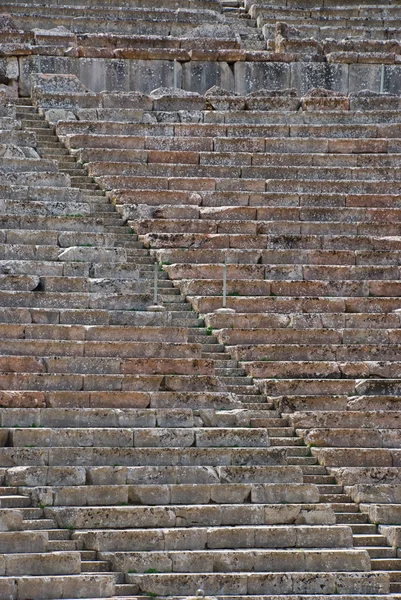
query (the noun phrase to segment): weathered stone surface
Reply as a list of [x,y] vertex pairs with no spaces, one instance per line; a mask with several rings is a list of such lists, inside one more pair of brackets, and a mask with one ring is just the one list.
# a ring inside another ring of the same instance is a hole
[[[80,572],[79,549],[95,550],[116,569],[139,571],[125,576],[132,595],[188,595],[200,588],[212,595],[388,596],[388,573],[372,570],[366,550],[352,547],[351,528],[335,524],[342,497],[328,488],[319,501],[320,461],[370,517],[394,543],[398,538],[400,490],[399,409],[399,297],[400,293],[399,96],[374,93],[342,95],[363,88],[399,90],[399,42],[379,39],[397,7],[308,7],[268,7],[244,2],[254,22],[237,19],[243,8],[210,2],[121,7],[113,0],[106,6],[79,8],[60,4],[44,7],[14,4],[18,25],[36,32],[25,35],[4,18],[0,81],[28,95],[33,75],[34,99],[78,161],[85,163],[93,180],[51,142],[51,128],[37,128],[37,143],[29,131],[31,109],[5,106],[11,95],[0,91],[1,218],[0,397],[0,529],[16,546],[29,533],[27,561],[10,551],[0,562],[0,591],[7,599],[109,597],[116,593],[113,577]],[[54,522],[29,523],[45,517],[76,533],[45,546],[46,532],[33,532],[34,524],[54,528]],[[165,311],[151,312],[152,257],[165,264],[159,274],[159,299]],[[222,306],[222,262],[228,262],[228,306],[237,312],[213,312]],[[366,19],[374,19],[369,40],[342,39],[358,23],[360,37],[367,36]],[[44,168],[53,148],[59,164]],[[189,303],[205,317],[206,328],[190,309]],[[29,520],[20,517],[31,501]],[[118,215],[136,232],[130,236]],[[95,183],[108,191],[104,198]]]
[[0,532],[18,531],[22,529],[23,513],[17,510],[8,510],[6,511],[0,511]]

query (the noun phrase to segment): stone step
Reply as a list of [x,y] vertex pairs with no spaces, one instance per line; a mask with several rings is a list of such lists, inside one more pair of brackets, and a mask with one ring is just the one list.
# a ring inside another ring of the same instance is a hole
[[[168,505],[168,511],[162,506],[114,506],[112,512],[108,506],[86,507],[48,507],[44,509],[46,515],[56,518],[59,527],[90,530],[104,529],[107,523],[107,529],[136,528],[158,528],[187,526],[192,523],[198,527],[206,526],[233,525],[256,525],[287,524],[294,521],[295,515],[301,515],[305,524],[309,524],[309,517],[313,520],[316,510],[316,518],[322,522],[333,519],[330,510],[313,504],[286,504],[284,509],[282,504],[242,505],[240,509],[242,518],[238,518],[238,505],[183,505]],[[368,559],[367,554],[362,550],[362,555]]]
[[[213,368],[210,362],[199,358],[199,346],[185,341],[185,333],[178,336],[177,342],[166,342],[161,334],[159,339],[144,335],[140,341],[102,341],[36,340],[5,340],[0,346],[2,353],[0,364],[5,372],[9,371],[8,365],[12,362],[14,366],[11,372],[34,373],[98,373],[103,375],[124,373],[129,374],[134,373],[134,368],[143,366],[140,360],[143,356],[154,360],[159,352],[161,357],[167,358],[169,353],[172,359],[182,358],[187,363],[188,371],[177,370],[163,373],[167,376],[196,373],[200,376],[205,374],[205,366]],[[29,347],[39,355],[35,358],[30,356]],[[145,380],[147,375],[153,372],[145,369],[142,373]],[[222,390],[227,388],[216,383],[215,390]],[[187,360],[199,359],[198,370],[195,364]],[[179,365],[174,362],[169,365],[174,367]],[[5,384],[7,375],[3,375]],[[106,365],[108,357],[110,364]]]
[[399,571],[401,566],[401,559],[397,558],[371,558],[371,567],[373,571]]
[[289,456],[288,459],[288,464],[293,465],[303,466],[306,465],[312,465],[316,464],[316,460],[314,457],[306,456]]
[[110,562],[106,560],[105,561],[97,560],[91,561],[83,560],[81,563],[81,572],[83,573],[88,572],[92,573],[99,572],[97,573],[104,572],[110,572]]
[[[162,506],[177,505],[206,506],[213,505],[220,506],[229,503],[239,506],[246,502],[253,506],[261,502],[288,503],[294,503],[316,499],[316,490],[307,485],[285,483],[287,484],[232,484],[216,483],[218,484],[142,485],[117,485],[65,486],[61,487],[41,486],[41,493],[44,498],[53,498],[49,501],[48,506],[95,506],[101,504],[114,507],[122,505],[139,506]],[[29,492],[28,488],[22,488],[25,492]]]
[[327,472],[326,467],[325,467],[318,464],[315,465],[302,467],[301,469],[305,477],[306,476],[312,475],[319,476],[327,476]]
[[16,554],[10,553],[3,554],[3,559],[5,563],[5,570],[9,576],[27,576],[32,575],[36,576],[53,575],[70,575],[79,574],[81,561],[79,553],[75,551],[39,552],[34,551],[27,553],[20,553]]
[[18,508],[27,507],[31,505],[31,499],[27,496],[15,495],[6,495],[0,496],[0,508],[4,509],[5,508]]
[[7,486],[3,486],[1,487],[0,488],[0,496],[15,495],[19,494],[18,493],[18,488],[14,487]]
[[324,475],[326,474],[320,475],[315,475],[309,474],[311,475],[304,475],[304,480],[305,482],[317,484],[319,487],[319,489],[323,486],[334,484],[335,486],[335,478],[329,475]]
[[36,518],[34,519],[25,519],[23,523],[23,529],[29,532],[30,530],[39,531],[45,531],[49,529],[57,526],[55,520],[51,519],[42,519]]
[[[14,562],[18,558],[15,555],[22,554],[32,554],[43,553],[47,551],[49,547],[49,543],[45,532],[36,531],[6,531],[0,533],[1,547],[3,555],[10,554],[14,555]],[[22,561],[25,556],[21,556]]]
[[[277,124],[270,124],[210,123],[165,123],[131,123],[108,121],[64,121],[58,124],[56,131],[58,136],[86,135],[90,126],[90,133],[96,135],[124,135],[140,137],[144,135],[160,137],[182,137],[221,138],[224,142],[246,138],[311,138],[352,139],[359,138],[368,139],[375,138],[384,139],[388,137],[390,132],[396,137],[399,133],[399,127],[397,123],[385,124],[352,123],[356,118],[357,112],[345,111],[351,123],[342,124],[337,121],[344,118],[344,111],[333,112],[327,118],[332,122],[326,123],[319,123]],[[232,152],[241,150],[233,145],[225,148],[215,147],[218,151]],[[321,111],[316,111],[316,117],[321,119]],[[366,119],[366,115],[361,118]]]
[[254,394],[256,395],[248,394],[238,394],[237,392],[236,396],[239,401],[244,404],[244,408],[249,409],[254,409],[255,406],[261,409],[269,410],[273,408],[271,403],[266,402],[266,397],[260,394]]
[[63,540],[70,540],[71,538],[71,532],[67,530],[61,530],[57,529],[55,530],[49,530],[47,531],[48,539],[52,541]]
[[213,346],[210,352],[210,348],[208,351],[204,351],[204,344],[202,347],[202,357],[206,359],[212,359],[218,361],[224,361],[225,363],[229,363],[232,359],[230,355],[228,353],[224,352],[213,352]]
[[74,541],[68,540],[53,540],[48,542],[47,547],[47,551],[52,552],[58,552],[63,551],[61,552],[70,551],[76,551],[77,549],[76,544]]
[[[375,525],[359,523],[354,523],[354,519],[353,521],[350,514],[348,521],[354,534],[363,535],[375,535],[377,530],[377,526]],[[339,518],[340,516],[338,513],[336,516],[338,524],[344,522],[344,519],[340,520]]]
[[375,547],[382,546],[387,547],[387,542],[385,537],[381,535],[375,534],[370,535],[358,534],[353,534],[353,540],[354,546],[370,547],[377,546]]
[[[240,377],[224,376],[220,376],[220,379],[225,385],[238,387],[240,386],[246,388],[249,386],[253,386],[253,379],[250,377]],[[210,353],[210,348],[207,344],[203,344],[201,349],[206,348]],[[219,348],[220,344],[216,344],[216,347]]]
[[111,598],[115,590],[115,577],[109,574],[89,575],[80,575],[82,574],[70,575],[48,575],[0,577],[0,586],[4,594],[8,594],[6,597],[16,600],[18,598],[33,596],[39,600],[46,600],[57,595],[72,598]]
[[[268,572],[282,571],[284,564],[291,571],[303,570],[306,564],[312,572],[321,569],[321,552],[307,549],[302,550],[304,559],[301,561],[297,550],[256,549],[243,551],[234,549],[215,550],[199,550],[185,551],[149,552],[144,556],[139,552],[121,552],[117,553],[103,552],[99,556],[112,564],[114,570],[128,572],[134,570],[139,573],[145,573],[148,569],[148,565],[153,565],[152,572],[157,571],[187,573],[242,573],[246,571]],[[362,570],[368,563],[365,551],[350,549],[334,549],[330,550],[326,557],[326,564],[322,571],[330,571],[332,565],[337,564],[341,559],[347,562],[349,570]],[[132,581],[131,575],[127,575],[127,580]]]
[[351,503],[353,502],[351,497],[343,493],[337,493],[335,494],[320,494],[320,500],[321,502],[340,503]]
[[300,439],[289,436],[282,436],[273,428],[268,428],[267,431],[269,431],[270,439],[271,446],[277,446],[281,447],[284,446],[289,448],[288,452],[289,456],[294,452],[294,449],[298,449],[303,447],[303,443]]
[[[82,429],[76,425],[74,429],[69,428],[67,419],[63,428],[46,428],[46,427],[26,429],[22,427],[10,430],[10,441],[13,447],[79,447],[84,443],[99,447],[138,447],[187,447],[191,446],[204,447],[265,447],[269,445],[269,436],[265,430],[242,428],[187,428],[131,428],[127,429],[119,428],[112,428]],[[0,496],[0,506],[6,507],[10,505],[16,506],[17,500],[25,507],[28,499],[11,496]]]
[[288,548],[290,535],[292,547],[306,546],[312,548],[324,547],[328,542],[333,548],[337,544],[347,547],[349,535],[346,528],[333,525],[327,526],[321,525],[315,526],[299,525],[255,526],[224,526],[177,528],[167,528],[163,529],[164,539],[161,533],[153,529],[138,529],[125,532],[123,536],[116,530],[77,530],[71,535],[78,544],[94,547],[99,552],[142,552],[151,550],[164,551],[177,550],[177,539],[181,550],[201,549],[248,548],[250,553],[252,548]]
[[[392,548],[387,548],[380,546],[377,547],[373,546],[363,547],[368,553],[371,559],[390,559],[396,557],[396,551]],[[401,566],[401,558],[400,560],[399,566]]]
[[[262,465],[272,465],[283,464],[285,452],[280,448],[254,448],[252,452],[245,448],[187,448],[185,454],[173,448],[165,448],[161,456],[160,450],[153,448],[84,448],[70,448],[66,456],[65,448],[42,449],[38,448],[0,448],[0,466],[7,466],[12,455],[15,466],[26,466],[27,454],[31,460],[30,464],[43,464],[47,455],[52,466],[73,466],[76,460],[81,460],[83,464],[93,464],[97,466],[110,466],[117,465],[124,466],[137,465],[158,466],[162,465],[166,466],[181,465],[196,466],[200,464],[204,466],[226,466],[245,465],[249,466],[253,464]],[[333,505],[333,509],[340,508],[344,510],[346,506],[350,509],[355,505]],[[44,528],[49,529],[49,522]]]
[[17,323],[23,324],[24,323],[29,324],[37,322],[52,323],[60,323],[70,325],[121,325],[134,326],[149,325],[154,326],[163,325],[168,326],[171,324],[178,326],[191,327],[195,327],[203,321],[198,318],[195,313],[189,311],[171,310],[176,307],[169,307],[169,310],[156,315],[146,310],[131,311],[99,309],[54,309],[16,308],[0,307],[0,323],[9,323],[11,311]]
[[[234,360],[232,360],[228,358],[224,360],[217,360],[213,358],[215,366],[216,372],[220,369],[225,372],[225,369],[233,369],[237,368],[238,361]],[[210,357],[210,354],[215,355],[212,353],[208,353]]]
[[286,419],[266,417],[265,414],[266,411],[256,411],[252,414],[250,414],[250,422],[251,426],[256,427],[263,427],[271,430],[268,434],[278,434],[274,437],[279,437],[284,436],[284,434],[288,432],[291,436],[293,432],[292,428],[286,427]]
[[[175,485],[214,484],[218,483],[227,484],[255,483],[262,484],[266,482],[273,483],[302,483],[302,478],[299,468],[277,463],[273,466],[258,465],[254,466],[220,466],[213,468],[206,468],[202,465],[190,466],[118,466],[95,466],[79,467],[75,466],[59,467],[37,466],[10,468],[6,475],[6,480],[23,487],[48,486],[52,485],[56,487],[65,482],[69,486],[77,485],[82,486],[86,481],[88,486],[135,485],[160,485]],[[66,530],[48,531],[49,539],[70,539],[70,531]]]
[[[97,552],[96,551],[88,550],[81,550],[80,552],[82,559],[87,561],[96,560],[96,556]],[[80,544],[79,540],[75,542],[78,544]],[[75,534],[70,534],[73,535]]]
[[[84,189],[81,193],[84,198],[98,197],[104,199],[104,204],[106,205],[107,204],[105,200],[105,194],[102,190],[94,188],[92,189],[91,187],[90,191]],[[114,209],[113,207],[113,211],[114,213]]]
[[29,130],[38,131],[36,130],[48,129],[50,128],[49,124],[45,121],[38,119],[32,118],[34,119],[25,119],[21,121],[23,127]]
[[[245,370],[241,368],[235,368],[237,367],[231,368],[227,366],[224,368],[216,368],[215,372],[217,376],[221,376],[225,380],[235,377],[241,378],[241,382],[243,379],[247,380]],[[190,337],[191,340],[195,341],[199,339],[198,336]]]
[[[238,594],[242,595],[275,592],[278,584],[284,594],[298,594],[301,574],[294,573],[285,578],[283,573],[272,573],[269,577],[260,573],[244,574],[235,574],[204,573],[192,576],[190,587],[188,587],[188,577],[184,575],[156,574],[126,574],[126,582],[133,584],[132,590],[136,590],[137,595],[145,590],[153,594],[170,595],[183,595],[187,593],[194,593],[202,584],[204,592],[211,595],[217,593],[224,582],[225,593]],[[311,572],[307,575],[311,581],[311,585],[301,588],[312,595],[316,592],[321,594],[323,590],[328,594],[338,585],[341,592],[352,594],[356,589],[362,594],[383,593],[387,593],[383,578],[380,582],[380,575],[370,576],[369,581],[364,574],[353,574],[347,573],[347,584],[342,573],[319,574],[320,590],[317,589],[316,580],[316,573]],[[287,584],[282,584],[284,578]]]
[[[116,584],[116,593],[118,594],[118,598],[123,597],[127,600],[146,600],[147,596],[143,596],[136,594],[137,586],[128,584]],[[288,594],[281,595],[269,594],[247,595],[247,599],[252,600],[288,600]],[[327,595],[313,594],[296,594],[297,600],[327,600]],[[337,596],[338,600],[366,600],[367,596],[363,595],[345,594],[338,594]],[[386,595],[380,594],[369,594],[369,600],[386,600]],[[176,595],[171,598],[174,600],[184,600],[185,596]],[[230,596],[221,595],[222,600],[228,600]],[[399,595],[395,594],[394,600],[400,600]],[[110,600],[117,600],[117,598],[113,598]],[[398,584],[389,584],[393,586]]]
[[[244,396],[244,395],[250,397],[255,398],[259,398],[258,390],[254,386],[250,384],[246,385],[241,385],[241,379],[239,379],[238,385],[234,384],[234,383],[229,385],[225,384],[228,391],[234,394]],[[219,380],[224,380],[221,376]]]
[[[15,306],[29,308],[54,309],[58,310],[63,309],[107,309],[128,311],[133,310],[145,311],[151,302],[151,289],[146,293],[135,293],[126,295],[101,293],[94,294],[84,293],[52,292],[43,292],[35,294],[27,292],[0,291],[0,307],[6,308]],[[159,299],[162,303],[165,302],[169,310],[190,311],[191,307],[180,301],[179,297],[175,295],[168,295],[165,293],[159,293]],[[101,275],[97,273],[94,275]]]

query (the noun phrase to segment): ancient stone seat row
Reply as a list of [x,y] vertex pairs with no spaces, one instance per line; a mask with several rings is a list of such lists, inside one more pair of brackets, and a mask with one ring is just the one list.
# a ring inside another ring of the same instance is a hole
[[311,154],[306,154],[305,152],[280,154],[278,152],[258,153],[242,152],[238,151],[234,156],[229,152],[215,150],[207,152],[156,150],[130,150],[96,149],[83,149],[79,153],[79,159],[84,163],[94,165],[92,169],[98,168],[99,163],[103,163],[106,169],[109,163],[122,163],[122,171],[126,163],[134,163],[143,165],[158,164],[164,165],[178,163],[189,165],[225,166],[229,167],[234,166],[249,167],[268,166],[283,167],[287,165],[304,167],[309,166],[324,167],[328,164],[332,167],[357,167],[361,168],[373,167],[380,168],[384,166],[390,168],[399,166],[401,161],[401,155],[397,153],[375,153],[373,158],[371,153],[356,154],[352,153],[335,153],[331,152]]
[[62,27],[73,33],[84,33],[89,32],[96,33],[102,30],[103,17],[107,15],[108,25],[108,32],[116,34],[155,35],[171,36],[182,37],[193,28],[205,23],[224,22],[218,11],[200,8],[192,9],[163,7],[150,9],[129,7],[129,9],[99,6],[92,6],[85,10],[81,8],[77,16],[75,7],[55,7],[51,15],[40,5],[19,5],[14,3],[9,6],[5,5],[3,8],[12,12],[12,21],[18,29],[28,30],[38,29],[49,30],[56,27]]
[[[361,108],[366,104],[360,96],[349,99],[342,95],[327,98],[305,97],[299,98],[294,94],[295,90],[289,89],[292,95],[274,97],[264,96],[258,97],[256,93],[243,97],[235,95],[221,98],[210,96],[208,91],[204,97],[182,91],[183,97],[158,96],[155,90],[156,97],[133,95],[131,100],[128,93],[127,104],[136,102],[139,106],[112,109],[108,108],[80,108],[74,105],[81,103],[79,95],[71,98],[73,105],[69,107],[69,102],[65,99],[64,104],[68,110],[50,107],[46,112],[47,119],[55,123],[76,120],[80,121],[109,122],[122,123],[171,124],[179,123],[192,124],[244,125],[251,126],[319,124],[320,125],[338,123],[342,125],[377,124],[388,123],[390,119],[394,124],[398,122],[399,116],[393,96],[383,98],[379,109],[372,108],[362,113]],[[96,106],[113,94],[107,94],[102,98],[95,95],[89,97]],[[47,97],[44,103],[54,104]],[[86,94],[84,100],[89,101]],[[270,101],[274,106],[269,106]]]
[[93,134],[126,135],[137,137],[153,135],[159,137],[224,137],[231,138],[264,137],[297,138],[301,137],[324,138],[399,138],[400,128],[398,123],[383,125],[366,124],[344,125],[338,124],[270,125],[232,125],[200,123],[188,125],[184,123],[158,124],[103,122],[67,121],[58,123],[57,134],[62,138],[70,135],[87,133],[89,128]]
[[[258,253],[256,264],[243,263],[241,283],[249,286],[248,296],[230,296],[248,317],[260,309],[272,318],[270,340],[273,351],[302,352],[301,334],[316,353],[332,344],[332,352],[366,352],[362,360],[302,360],[242,361],[258,374],[259,398],[248,377],[237,377],[236,361],[228,354],[231,368],[219,369],[224,357],[223,340],[239,353],[255,341],[263,342],[258,325],[233,327],[217,320],[218,329],[210,344],[185,326],[170,328],[176,342],[161,327],[174,324],[172,317],[145,317],[150,298],[127,293],[127,268],[134,278],[147,280],[147,269],[131,263],[141,248],[126,245],[123,239],[100,237],[107,212],[101,211],[98,224],[94,216],[66,217],[57,226],[54,216],[49,222],[51,244],[35,243],[46,228],[46,215],[33,216],[32,225],[44,224],[24,247],[57,248],[57,261],[10,261],[9,269],[38,269],[29,279],[16,279],[13,284],[31,287],[24,291],[3,290],[0,298],[3,339],[1,386],[1,420],[0,477],[42,510],[42,517],[65,531],[74,531],[75,551],[96,548],[100,565],[114,569],[113,581],[130,585],[129,594],[186,594],[201,582],[206,593],[295,594],[389,594],[389,574],[372,571],[368,552],[351,544],[350,530],[346,525],[334,526],[334,514],[329,495],[320,504],[317,484],[303,479],[302,467],[314,465],[310,450],[293,438],[294,428],[284,420],[281,427],[271,401],[293,396],[341,395],[341,408],[347,406],[345,396],[380,393],[379,378],[392,374],[397,388],[399,362],[373,360],[373,343],[342,344],[366,332],[366,320],[344,328],[346,307],[360,314],[400,308],[395,278],[390,299],[383,280],[357,281],[299,280],[292,280],[288,263],[260,263],[262,249],[287,250],[283,231],[243,235],[240,227],[257,220],[248,213],[241,219],[200,219],[201,194],[192,205],[198,213],[178,219],[165,214],[153,221],[134,213],[133,224],[147,228],[145,243],[171,249],[206,241],[222,250],[242,243],[242,250]],[[164,265],[182,287],[176,302],[166,302],[176,294],[162,293],[168,314],[185,312],[184,294],[198,307],[222,300],[215,262],[194,265],[192,279],[183,279],[185,264]],[[317,324],[297,329],[287,315],[306,312],[345,316],[330,328]],[[159,231],[164,227],[207,226],[217,220],[225,226],[239,227],[239,233],[188,233]],[[334,467],[349,450],[349,463],[357,460],[354,447],[313,447],[313,452],[323,452],[323,460]],[[374,264],[333,265],[333,274],[385,269],[386,275],[398,273],[398,264],[384,265]],[[398,447],[375,447],[362,453],[364,461],[398,461]],[[71,328],[67,339],[65,321],[94,324],[106,316],[110,323],[132,324],[130,328]],[[320,225],[335,245],[333,230],[350,224],[356,237],[360,223],[340,223],[322,211]],[[143,138],[148,127],[174,138],[176,127],[194,127],[190,124],[139,124]],[[23,174],[20,180],[28,207],[32,198],[51,198],[50,188],[30,192],[27,183],[32,176]],[[136,134],[137,124],[99,122],[106,133]],[[88,237],[96,246],[80,246],[82,237],[72,234],[78,221],[82,232],[95,225],[98,235]],[[16,214],[4,234],[5,240],[20,223],[30,232],[27,217]],[[131,183],[118,176],[119,162],[107,183],[111,196],[118,185]],[[182,181],[198,194],[203,179],[183,173]],[[309,244],[298,223],[289,244]],[[276,228],[292,227],[296,215],[288,211]],[[107,278],[103,292],[78,291],[88,286],[95,291],[99,278]],[[279,204],[282,197],[300,203],[300,194],[282,195],[281,189],[274,197]],[[102,592],[105,598],[118,590],[104,580]],[[223,124],[222,138],[233,132],[236,124]],[[254,198],[261,211],[272,196]],[[157,547],[161,528],[171,542]],[[42,272],[51,264],[63,266],[53,275]],[[238,125],[245,140],[255,127]],[[196,125],[196,135],[220,124]],[[76,121],[65,124],[74,135],[76,126],[92,122]],[[362,223],[372,218],[373,210],[363,207]],[[283,529],[291,523],[296,534],[286,539]],[[150,193],[161,177],[147,179]],[[209,538],[222,540],[215,548],[206,547]],[[271,526],[281,543],[273,549]],[[383,441],[390,436],[384,426],[378,429]],[[309,242],[323,250],[323,237]],[[212,355],[216,354],[215,371],[222,379],[213,377]],[[371,182],[361,178],[356,185],[364,189]],[[329,187],[332,179],[321,179],[319,186]],[[128,546],[135,533],[139,548]],[[381,512],[382,502],[367,508]],[[263,286],[263,295],[256,297],[257,284]],[[319,273],[319,265],[309,265],[310,272]],[[32,288],[38,280],[47,290]],[[384,181],[382,190],[398,183]],[[345,205],[348,192],[342,191],[341,202]],[[273,176],[268,185],[282,185]],[[228,196],[214,197],[217,205]],[[392,216],[384,207],[383,220]],[[37,596],[47,597],[45,586]],[[203,292],[204,284],[217,286]],[[359,124],[353,136],[362,135]],[[328,291],[339,294],[327,300]],[[38,176],[34,188],[42,188]],[[126,315],[140,309],[130,320]],[[7,201],[15,189],[10,185]],[[63,234],[65,246],[58,245]],[[89,311],[96,311],[90,322]]]
[[[158,3],[153,3],[154,8],[165,6],[165,2],[167,4],[166,8],[176,9],[180,8],[192,9],[207,8],[218,11],[220,12],[221,8],[219,4],[216,0],[185,0],[178,3],[173,0],[158,0]],[[51,5],[55,7],[60,6],[77,7],[83,7],[82,0],[68,0],[68,4],[64,4],[57,0],[51,0]],[[131,0],[124,5],[127,9],[132,8],[147,8],[147,3],[143,0]],[[107,2],[103,2],[100,6],[112,8],[120,7],[121,3],[116,0],[107,0]],[[99,7],[98,0],[85,0],[84,7],[89,8],[92,6]],[[21,2],[21,0],[8,0],[8,5],[17,5],[26,6],[26,2]],[[37,3],[38,7],[43,6],[39,3]]]

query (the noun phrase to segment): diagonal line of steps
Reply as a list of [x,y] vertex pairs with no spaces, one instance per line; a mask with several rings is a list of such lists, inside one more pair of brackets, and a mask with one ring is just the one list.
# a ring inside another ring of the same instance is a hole
[[111,570],[109,561],[98,560],[94,551],[88,551],[80,548],[81,543],[71,539],[72,531],[67,529],[60,529],[54,519],[44,517],[44,506],[34,507],[32,503],[32,499],[19,493],[17,488],[9,486],[0,487],[0,509],[16,509],[22,516],[22,522],[21,531],[39,531],[48,535],[47,552],[80,551],[81,557],[81,572],[94,572],[99,573],[110,572]]
[[216,338],[212,335],[209,339],[207,356],[211,356],[210,350],[212,343],[216,343],[216,351],[215,355],[219,363],[218,374],[230,382],[228,387],[240,393],[239,397],[248,409],[265,409],[266,413],[261,417],[250,420],[254,427],[264,427],[268,430],[272,445],[286,448],[288,464],[301,466],[304,474],[304,482],[316,484],[320,492],[320,502],[333,508],[337,524],[346,524],[350,526],[353,534],[354,547],[365,549],[371,558],[372,570],[377,571],[388,571],[390,575],[390,592],[395,593],[401,593],[401,559],[397,555],[397,549],[391,547],[385,537],[379,533],[378,525],[369,522],[368,516],[360,511],[357,504],[344,492],[344,487],[338,484],[336,480],[311,452],[294,428],[290,427],[287,419],[274,410],[274,403],[268,401],[266,397],[262,395],[253,381],[230,355],[223,346],[223,352]]
[[[92,183],[86,172],[69,153],[59,141],[54,131],[38,113],[31,100],[21,98],[18,102],[19,107],[17,113],[18,117],[26,129],[35,133],[38,145],[37,149],[41,157],[55,159],[59,161],[59,171],[70,176],[72,186],[78,188],[83,191],[85,201],[90,203],[98,218],[103,218],[112,224],[104,226],[105,233],[119,234],[126,237],[129,244],[128,257],[136,263],[153,270],[154,260],[150,254],[122,222],[121,217],[108,202],[97,184]],[[44,518],[43,508],[29,510],[24,521],[28,529],[46,529],[49,535],[49,550],[54,551],[67,550],[79,550],[81,554],[81,571],[87,573],[111,573],[111,562],[97,558],[97,552],[83,549],[78,541],[71,539],[72,530],[58,529],[55,521]],[[179,322],[184,316],[188,326],[197,327],[203,322],[192,312],[190,305],[182,300],[179,292],[161,271],[160,273],[159,287],[160,291],[159,298],[174,311],[174,315]],[[27,496],[12,496],[8,495],[0,499],[0,506],[26,506],[31,503]],[[116,577],[116,581],[120,583],[124,574],[113,573]],[[197,329],[199,335],[207,330]]]
[[[191,306],[169,279],[165,278],[160,298],[167,307],[178,315],[186,314],[192,318],[188,320],[188,325],[194,328],[189,341],[202,344],[202,358],[214,360],[216,374],[225,385],[242,403],[250,416],[249,426],[267,428],[272,445],[286,450],[289,465],[301,466],[304,476],[304,483],[315,483],[320,490],[320,502],[333,507],[338,523],[350,525],[353,533],[354,545],[367,550],[371,557],[373,570],[390,572],[391,592],[395,594],[401,591],[401,559],[397,558],[394,549],[390,548],[385,537],[379,534],[377,526],[369,522],[367,515],[361,513],[357,506],[325,468],[321,465],[288,422],[275,408],[274,403],[261,392],[238,362],[231,357],[224,344],[220,344],[210,328],[206,328],[202,319],[194,313]],[[71,184],[84,192],[85,198],[96,211],[97,216],[111,219],[112,224],[104,226],[106,232],[126,234],[127,228],[113,206],[109,204],[101,188],[91,181],[86,171],[60,142],[54,131],[38,113],[29,99],[20,99],[17,117],[21,119],[25,128],[36,133],[39,153],[44,158],[55,158],[59,161],[60,171],[71,176]],[[77,547],[77,542],[70,539],[71,532],[65,529],[57,530],[43,515],[43,509],[27,509],[27,519],[32,529],[36,527],[48,529],[52,549],[75,548],[81,551],[83,572],[110,572],[110,562],[97,558],[97,553]],[[130,258],[152,268],[154,259],[149,251],[131,234]],[[29,501],[27,497],[9,495],[12,490],[8,490],[8,495],[0,496],[0,506],[3,496],[5,502],[23,503]],[[129,586],[121,583],[121,574],[117,574],[118,589],[120,596],[129,596]],[[228,0],[222,4],[229,8],[234,5]],[[0,494],[6,493],[0,489]]]

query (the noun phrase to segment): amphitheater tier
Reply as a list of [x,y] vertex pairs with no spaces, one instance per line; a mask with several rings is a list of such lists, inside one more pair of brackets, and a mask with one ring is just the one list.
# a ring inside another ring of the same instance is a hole
[[199,598],[226,600],[398,600],[401,596],[400,354],[401,272],[399,167],[401,159],[399,7],[395,4],[288,2],[193,0],[78,2],[8,2],[0,8],[0,600]]

